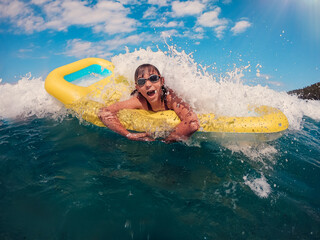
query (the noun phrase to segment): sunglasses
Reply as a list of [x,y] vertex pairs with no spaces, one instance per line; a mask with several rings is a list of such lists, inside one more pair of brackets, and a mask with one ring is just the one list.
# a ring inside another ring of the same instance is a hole
[[137,85],[141,86],[142,87],[146,82],[148,80],[153,83],[155,83],[159,81],[160,77],[161,76],[155,75],[151,75],[150,77],[146,79],[144,78],[139,78],[137,81]]

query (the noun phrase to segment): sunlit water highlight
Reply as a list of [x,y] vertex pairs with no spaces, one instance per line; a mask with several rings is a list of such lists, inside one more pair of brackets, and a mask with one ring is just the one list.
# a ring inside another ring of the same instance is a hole
[[320,103],[316,101],[305,101],[260,85],[250,86],[244,84],[245,75],[242,68],[238,68],[222,77],[211,74],[193,60],[191,56],[170,47],[167,52],[143,49],[115,56],[110,60],[116,65],[116,74],[126,76],[133,88],[133,74],[137,66],[146,62],[156,65],[166,80],[166,84],[192,105],[197,113],[212,112],[218,115],[249,116],[254,113],[248,111],[248,105],[266,105],[278,108],[288,116],[290,128],[283,136],[273,141],[252,143],[240,142],[201,141],[195,138],[188,143],[180,143],[168,145],[161,142],[132,142],[108,130],[80,121],[44,91],[44,79],[25,76],[15,84],[0,84],[0,239],[293,239],[320,239],[320,187]]

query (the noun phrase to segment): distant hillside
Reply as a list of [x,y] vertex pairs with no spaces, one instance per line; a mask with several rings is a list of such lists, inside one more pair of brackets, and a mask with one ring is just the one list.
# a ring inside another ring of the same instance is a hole
[[320,100],[320,82],[317,83],[312,85],[301,89],[290,91],[287,93],[292,95],[296,95],[300,98],[303,99],[316,100]]

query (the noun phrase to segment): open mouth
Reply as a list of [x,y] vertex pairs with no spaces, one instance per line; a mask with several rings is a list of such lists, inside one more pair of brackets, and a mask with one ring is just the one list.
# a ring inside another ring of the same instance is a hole
[[154,96],[156,92],[155,90],[150,90],[152,91],[148,91],[147,94],[149,96]]

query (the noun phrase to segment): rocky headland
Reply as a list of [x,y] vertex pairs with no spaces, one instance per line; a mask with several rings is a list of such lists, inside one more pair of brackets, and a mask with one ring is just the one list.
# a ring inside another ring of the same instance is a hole
[[310,86],[300,89],[289,91],[288,94],[292,95],[296,95],[300,98],[302,99],[315,100],[320,100],[320,82],[319,82]]

